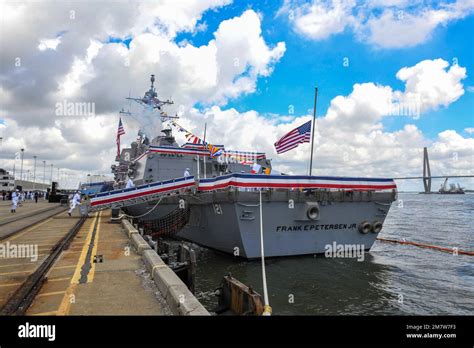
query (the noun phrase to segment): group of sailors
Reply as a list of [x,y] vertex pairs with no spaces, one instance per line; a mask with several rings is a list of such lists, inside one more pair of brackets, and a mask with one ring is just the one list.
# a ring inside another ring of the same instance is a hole
[[[28,199],[35,201],[36,204],[40,196],[44,196],[43,192],[31,192],[33,191],[25,192],[21,191],[18,189],[12,191],[8,197],[5,193],[2,193],[4,199],[2,200],[11,199],[11,213],[16,213],[17,208],[22,205],[23,202]],[[70,209],[68,210],[68,214],[70,217],[72,212],[81,202],[81,194],[79,190],[70,198]]]
[[28,199],[33,201],[38,204],[38,198],[44,194],[41,192],[35,191],[37,192],[29,191],[25,192],[18,189],[14,190],[7,194],[4,190],[2,193],[3,200],[5,200],[10,199],[12,203],[11,204],[11,213],[16,213],[16,208],[17,210],[18,205],[20,205]]
[[37,202],[37,198],[44,197],[44,193],[43,192],[33,191],[29,191],[25,192],[21,191],[18,189],[14,190],[16,191],[6,191],[5,190],[0,193],[0,196],[1,200],[5,201],[7,200],[11,200],[14,192],[15,192],[19,195],[21,203],[27,199]]

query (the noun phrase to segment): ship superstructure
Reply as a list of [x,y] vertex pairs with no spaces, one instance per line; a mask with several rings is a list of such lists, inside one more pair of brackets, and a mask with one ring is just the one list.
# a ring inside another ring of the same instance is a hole
[[[171,235],[237,256],[253,259],[260,256],[260,192],[262,200],[265,252],[267,256],[286,256],[325,253],[328,245],[356,245],[366,250],[371,248],[382,228],[384,220],[392,203],[397,198],[396,185],[392,179],[380,178],[359,178],[324,176],[275,175],[271,163],[264,153],[228,150],[222,145],[210,145],[193,136],[194,141],[179,145],[173,135],[173,129],[166,125],[158,135],[150,139],[141,132],[131,146],[122,150],[118,164],[112,165],[117,191],[102,193],[95,198],[95,204],[118,205],[152,236]],[[173,102],[168,100],[165,104],[160,104],[158,117],[183,130],[176,121],[177,117],[168,118],[162,107]],[[133,180],[135,188],[122,189],[129,178]],[[213,157],[211,148],[220,154]],[[152,75],[152,89],[155,81]],[[156,94],[152,99],[159,100]]]

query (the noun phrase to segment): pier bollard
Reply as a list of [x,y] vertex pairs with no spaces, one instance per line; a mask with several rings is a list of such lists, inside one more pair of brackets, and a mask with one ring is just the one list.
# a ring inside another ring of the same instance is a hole
[[112,212],[110,220],[111,223],[119,223],[120,221],[120,216],[119,218],[120,210],[119,208],[112,208],[111,211]]

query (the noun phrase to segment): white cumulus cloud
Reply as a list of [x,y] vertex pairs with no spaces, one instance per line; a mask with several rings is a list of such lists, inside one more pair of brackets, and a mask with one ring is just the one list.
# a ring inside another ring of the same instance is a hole
[[286,14],[294,30],[305,37],[315,40],[322,40],[348,29],[352,30],[354,34],[360,41],[365,42],[380,48],[390,49],[411,47],[425,42],[432,36],[435,29],[472,14],[474,10],[474,3],[470,0],[458,0],[454,2],[427,3],[423,2],[411,2],[403,0],[380,1],[376,0],[358,3],[352,0],[348,1],[336,0],[314,0],[302,3],[297,1],[286,0],[278,12],[278,15]]
[[448,62],[442,59],[436,59],[434,60],[424,60],[411,67],[405,67],[399,70],[396,75],[398,79],[404,82],[406,87],[403,95],[399,96],[401,101],[412,100],[418,100],[421,105],[421,112],[431,109],[435,110],[440,106],[447,106],[461,97],[464,93],[464,89],[461,82],[466,76],[466,68],[460,66],[456,64],[449,66]]
[[[177,32],[193,32],[206,28],[199,24],[205,11],[214,10],[230,2],[208,1],[182,2],[175,6],[170,2],[118,3],[114,11],[101,5],[93,7],[74,2],[72,9],[69,4],[57,3],[39,6],[34,2],[14,5],[1,3],[6,14],[2,28],[0,58],[7,63],[0,66],[0,116],[8,125],[0,130],[3,141],[0,151],[1,166],[11,170],[15,153],[23,146],[26,150],[25,169],[32,169],[32,154],[62,169],[78,181],[87,173],[107,173],[115,154],[115,137],[119,108],[129,106],[123,98],[129,94],[140,96],[149,86],[148,75],[154,72],[159,96],[163,98],[173,97],[175,104],[169,113],[180,112],[182,125],[199,134],[203,133],[204,122],[208,122],[208,141],[225,144],[227,148],[267,152],[277,170],[289,173],[306,173],[310,147],[307,143],[286,154],[276,156],[273,143],[291,129],[311,119],[311,115],[296,117],[292,115],[263,115],[252,109],[241,113],[225,105],[230,100],[255,91],[258,78],[270,76],[287,49],[284,42],[268,43],[262,30],[261,16],[251,9],[222,21],[208,42],[198,47],[186,42],[178,44],[174,39]],[[420,113],[451,105],[465,93],[462,81],[466,76],[466,69],[439,59],[422,61],[410,67],[402,67],[396,75],[405,85],[402,91],[373,82],[355,83],[350,94],[332,97],[327,113],[317,118],[314,174],[370,176],[399,176],[421,173],[423,146],[430,146],[433,173],[449,172],[461,173],[472,172],[472,138],[464,137],[453,130],[442,132],[433,140],[427,138],[413,123],[393,132],[385,130],[382,123],[384,117],[393,113],[394,104],[417,98],[421,101]],[[329,35],[320,25],[327,26],[331,31],[344,30],[346,20],[352,21],[351,3],[334,2],[316,2],[299,14],[304,15],[332,13],[328,18],[312,21],[309,17],[305,19],[319,38]],[[121,144],[128,144],[134,139],[139,127],[145,127],[150,136],[158,133],[155,116],[144,115],[122,118],[126,132]],[[58,117],[54,115],[55,103],[65,101],[94,103],[96,112],[94,117]],[[38,43],[45,38],[57,38],[60,32],[61,42],[52,49],[38,50]],[[129,48],[121,42],[108,42],[109,37],[132,39]],[[341,23],[334,14],[346,16]],[[19,67],[14,64],[17,57],[22,61]]]

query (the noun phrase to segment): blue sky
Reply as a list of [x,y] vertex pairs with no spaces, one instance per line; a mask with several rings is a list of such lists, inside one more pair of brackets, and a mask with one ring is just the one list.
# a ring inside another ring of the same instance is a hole
[[[110,114],[118,118],[117,110],[130,104],[122,99],[129,94],[140,96],[149,85],[149,74],[156,74],[160,96],[173,98],[176,107],[184,105],[183,120],[191,131],[202,133],[205,119],[210,139],[229,148],[266,152],[278,171],[303,175],[307,168],[309,144],[304,144],[286,154],[275,154],[274,142],[291,129],[307,121],[307,115],[312,113],[314,86],[319,86],[317,117],[324,117],[333,98],[340,97],[331,110],[332,116],[318,121],[316,131],[318,149],[315,153],[315,173],[319,175],[400,176],[420,174],[423,146],[429,147],[433,173],[473,173],[474,139],[474,48],[474,3],[470,0],[232,0],[184,0],[169,2],[122,2],[111,7],[109,1],[96,1],[94,5],[78,2],[75,7],[78,15],[75,21],[63,15],[71,10],[67,2],[28,2],[21,6],[10,2],[2,4],[7,20],[2,26],[1,44],[10,49],[0,51],[1,60],[7,62],[21,56],[22,68],[4,64],[0,84],[0,135],[3,139],[0,157],[8,168],[14,167],[13,155],[21,147],[72,174],[109,172],[110,159],[115,157],[116,124],[110,123]],[[92,132],[88,119],[70,118],[58,122],[51,110],[57,101],[96,102],[96,131]],[[387,117],[384,98],[405,102],[414,96],[422,98],[426,111],[419,119],[402,116]],[[122,143],[131,143],[140,127],[154,129],[144,115],[138,120],[123,120],[127,131]],[[88,146],[79,143],[77,128],[88,134]],[[405,67],[405,82],[396,79],[396,72]],[[226,69],[237,57],[241,63],[236,69]],[[28,97],[28,109],[18,100],[18,96]],[[445,62],[453,63],[455,57],[460,66],[445,67]],[[374,83],[363,85],[351,96],[354,84]],[[293,119],[287,117],[291,105],[294,109]],[[345,57],[350,65],[343,66]]]
[[[196,34],[180,33],[176,39],[177,43],[185,38],[196,46],[208,44],[221,21],[239,15],[249,7],[262,14],[262,35],[269,46],[283,40],[286,45],[286,53],[276,65],[273,73],[267,78],[259,78],[257,93],[242,96],[229,102],[228,106],[236,108],[240,112],[255,110],[262,114],[287,114],[289,105],[293,105],[296,117],[306,114],[312,109],[315,84],[319,87],[318,102],[318,115],[324,115],[332,99],[337,96],[350,94],[355,83],[373,82],[378,84],[390,86],[394,89],[403,90],[404,84],[395,77],[398,70],[406,66],[412,66],[423,60],[441,58],[451,63],[455,57],[458,61],[459,65],[467,69],[467,78],[463,80],[466,92],[460,99],[448,107],[425,113],[417,120],[406,117],[386,117],[383,122],[385,129],[392,132],[402,128],[406,123],[415,124],[429,138],[435,138],[438,133],[447,129],[452,129],[464,135],[465,128],[474,126],[474,91],[468,92],[468,86],[474,86],[474,79],[471,72],[474,71],[474,37],[470,33],[474,32],[474,16],[451,22],[445,26],[438,26],[427,41],[413,47],[398,49],[383,49],[357,40],[353,32],[347,29],[342,33],[333,35],[323,40],[311,40],[293,31],[285,15],[275,16],[282,3],[278,1],[269,1],[253,2],[248,0],[235,2],[216,11],[207,11],[199,23],[206,23],[207,30]],[[349,60],[349,67],[343,66],[343,60],[346,56]]]

